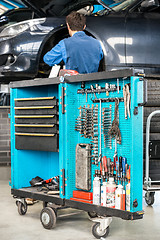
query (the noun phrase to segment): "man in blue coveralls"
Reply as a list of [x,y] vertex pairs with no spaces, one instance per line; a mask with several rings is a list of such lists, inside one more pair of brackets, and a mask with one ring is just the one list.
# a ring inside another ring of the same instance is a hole
[[70,70],[74,70],[81,74],[96,72],[98,72],[99,65],[100,61],[103,57],[103,53],[102,48],[99,41],[90,36],[86,35],[84,31],[83,30],[85,29],[86,25],[86,17],[83,15],[75,11],[72,11],[66,18],[66,22],[70,37],[62,40],[54,47],[48,52],[45,54],[43,59],[45,63],[49,65],[49,66],[53,66],[56,64],[58,64],[63,60],[66,69]]

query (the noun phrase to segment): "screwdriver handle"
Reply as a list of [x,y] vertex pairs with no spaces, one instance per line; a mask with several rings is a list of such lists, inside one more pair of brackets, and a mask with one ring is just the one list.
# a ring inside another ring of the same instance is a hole
[[110,165],[111,159],[109,158],[107,158],[107,164],[108,174],[110,174]]
[[107,157],[105,156],[103,156],[102,160],[105,172],[107,173]]
[[122,160],[122,167],[123,175],[125,175],[126,171],[125,166],[127,161],[126,157],[123,157]]
[[117,156],[116,161],[116,174],[118,178],[119,176],[119,161]]
[[119,160],[119,171],[122,172],[122,157],[120,155]]

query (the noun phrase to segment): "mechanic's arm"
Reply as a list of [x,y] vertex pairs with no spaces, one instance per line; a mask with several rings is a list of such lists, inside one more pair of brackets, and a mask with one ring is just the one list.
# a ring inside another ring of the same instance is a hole
[[43,58],[44,62],[50,66],[55,66],[53,65],[58,64],[63,60],[65,64],[66,61],[66,51],[63,39],[62,41],[61,41],[54,47],[48,52],[45,54]]

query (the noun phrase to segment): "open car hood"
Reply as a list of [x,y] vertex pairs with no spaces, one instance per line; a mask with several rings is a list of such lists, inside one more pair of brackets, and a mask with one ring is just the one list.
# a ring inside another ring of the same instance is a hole
[[54,16],[56,17],[61,16],[65,16],[74,10],[79,10],[79,9],[91,4],[95,4],[98,2],[95,0],[21,0],[25,5],[33,10],[41,17],[45,17]]

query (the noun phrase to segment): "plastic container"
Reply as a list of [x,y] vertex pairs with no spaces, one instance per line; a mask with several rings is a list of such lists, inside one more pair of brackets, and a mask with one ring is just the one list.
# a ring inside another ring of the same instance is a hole
[[107,187],[107,182],[103,182],[103,185],[101,187],[101,206],[106,206],[107,198],[107,191],[106,193]]
[[130,181],[126,186],[126,210],[129,211],[130,211]]
[[106,191],[107,195],[107,197],[106,206],[111,208],[115,208],[115,195],[116,185],[114,181],[114,178],[112,177],[110,177],[108,182],[107,183]]
[[119,184],[115,192],[115,207],[116,209],[125,210],[125,190],[124,190],[122,185],[120,184]]
[[95,177],[93,181],[93,204],[100,205],[100,178],[99,177]]

